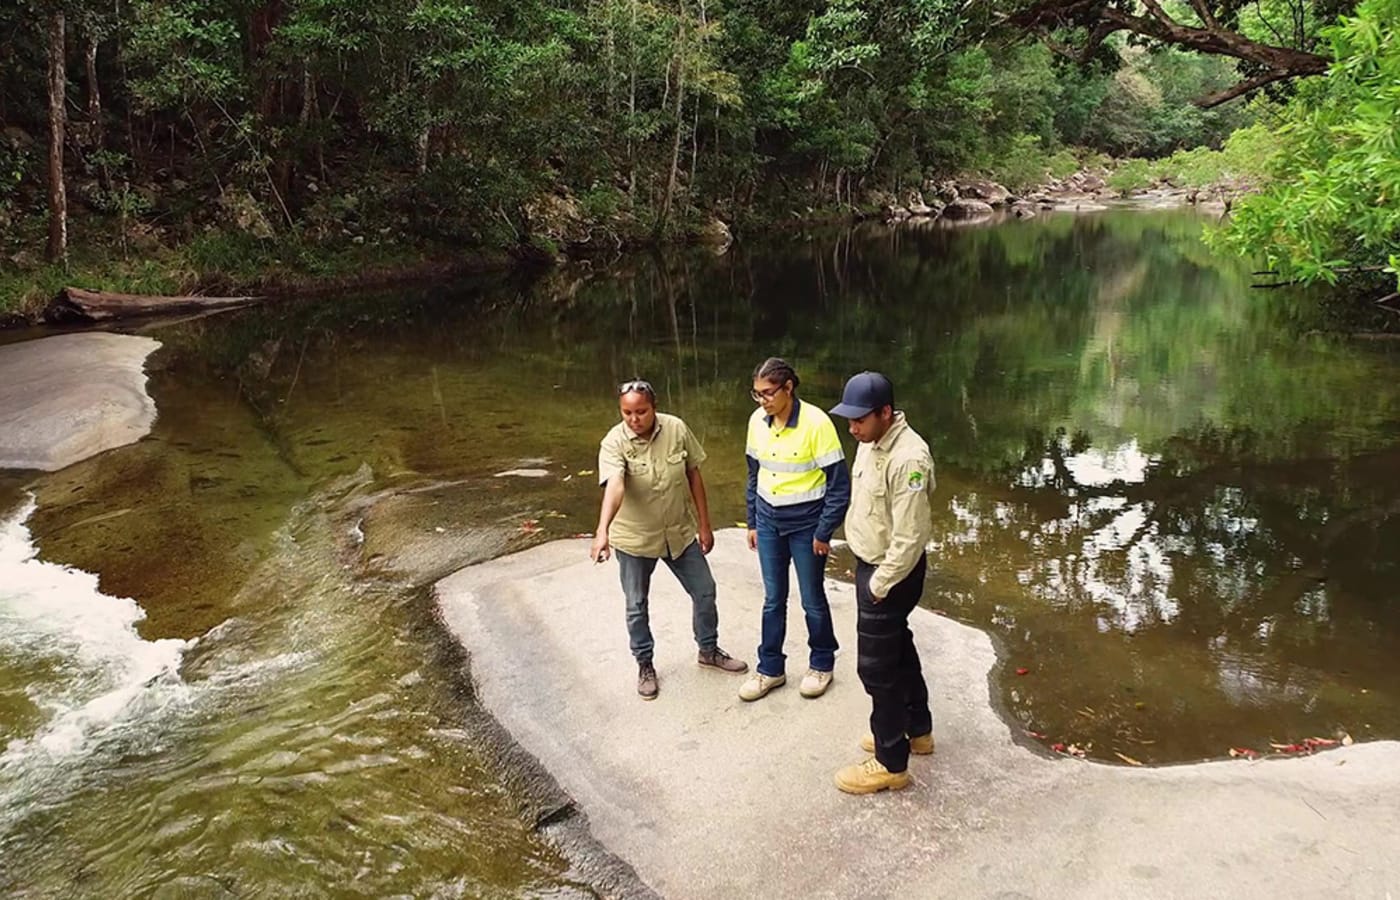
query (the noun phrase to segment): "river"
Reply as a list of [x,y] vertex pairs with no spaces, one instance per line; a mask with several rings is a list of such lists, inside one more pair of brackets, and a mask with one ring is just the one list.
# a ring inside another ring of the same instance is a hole
[[[1248,265],[1213,255],[1199,239],[1204,220],[1183,211],[1114,211],[956,230],[936,227],[797,233],[710,252],[625,257],[537,276],[496,276],[429,290],[291,302],[160,326],[149,373],[160,417],[150,438],[50,475],[0,474],[0,892],[10,896],[592,896],[587,879],[540,834],[499,762],[460,653],[434,619],[430,582],[460,566],[593,527],[596,442],[616,418],[615,385],[638,375],[657,385],[661,409],[683,415],[706,445],[710,503],[719,527],[743,520],[743,441],[750,372],[768,354],[787,357],[802,375],[801,397],[829,407],[850,372],[883,369],[937,461],[936,520],[925,606],[989,630],[1004,656],[993,685],[1009,727],[1085,747],[1092,758],[1177,764],[1309,737],[1400,738],[1400,397],[1398,345],[1332,335],[1311,298],[1251,289]],[[499,476],[509,469],[544,469],[545,477]]]

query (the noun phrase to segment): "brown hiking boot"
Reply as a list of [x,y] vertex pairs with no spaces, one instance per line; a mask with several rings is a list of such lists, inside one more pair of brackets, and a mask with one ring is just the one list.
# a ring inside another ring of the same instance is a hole
[[[933,736],[931,732],[929,734],[909,737],[910,753],[918,755],[929,755],[934,753],[935,746]],[[860,740],[860,748],[866,752],[873,754],[875,749],[873,735],[868,733]]]
[[869,794],[888,789],[898,790],[907,786],[911,780],[907,771],[895,773],[890,772],[875,758],[871,757],[863,763],[846,767],[837,771],[834,780],[839,790],[853,794]]
[[653,700],[657,697],[659,690],[657,674],[652,663],[648,661],[639,664],[639,668],[637,684],[637,693],[645,700]]
[[710,651],[699,651],[696,663],[703,667],[715,668],[728,673],[738,674],[748,671],[748,664],[732,657],[720,648],[716,648]]

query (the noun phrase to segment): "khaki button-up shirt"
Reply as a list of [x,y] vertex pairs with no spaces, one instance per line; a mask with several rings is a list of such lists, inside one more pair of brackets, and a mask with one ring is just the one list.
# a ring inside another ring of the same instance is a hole
[[858,558],[877,567],[871,578],[870,590],[877,597],[886,597],[891,588],[908,576],[924,552],[932,534],[931,494],[935,485],[933,461],[927,444],[907,423],[903,412],[896,412],[894,422],[880,441],[859,444],[852,472],[852,498],[844,523],[846,536],[852,550]]
[[622,505],[608,530],[609,543],[615,548],[635,556],[676,559],[697,537],[698,523],[687,472],[697,467],[707,458],[704,449],[684,422],[676,416],[656,413],[656,427],[648,436],[636,436],[624,421],[619,423],[601,440],[598,465],[599,484],[606,485],[614,476],[625,479]]

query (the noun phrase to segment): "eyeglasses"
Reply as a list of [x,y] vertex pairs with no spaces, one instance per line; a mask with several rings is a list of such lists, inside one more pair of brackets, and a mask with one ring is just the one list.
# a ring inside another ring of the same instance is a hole
[[751,398],[756,402],[761,402],[770,401],[787,386],[783,385],[761,391],[755,390],[750,391]]
[[622,383],[618,387],[618,395],[621,396],[631,392],[640,392],[654,397],[655,393],[653,386],[647,381],[638,379]]

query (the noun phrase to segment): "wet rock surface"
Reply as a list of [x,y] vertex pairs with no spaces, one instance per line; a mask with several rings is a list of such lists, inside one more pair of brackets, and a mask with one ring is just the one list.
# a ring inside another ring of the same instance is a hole
[[[830,780],[836,768],[857,761],[870,706],[855,674],[854,595],[850,585],[828,582],[841,647],[832,688],[820,700],[802,700],[794,684],[805,670],[805,629],[796,597],[789,602],[788,685],[751,705],[736,698],[741,679],[696,667],[688,599],[660,568],[653,582],[651,613],[661,694],[653,703],[637,699],[615,564],[590,564],[585,539],[550,543],[454,573],[436,586],[442,620],[467,650],[479,699],[523,750],[557,781],[597,840],[633,868],[647,887],[665,897],[763,896],[1217,896],[1274,898],[1285,893],[1378,896],[1400,876],[1400,812],[1389,800],[1400,787],[1400,743],[1377,742],[1284,761],[1226,761],[1161,768],[1118,767],[1047,755],[1005,723],[992,706],[988,677],[998,658],[986,633],[919,609],[910,620],[933,699],[937,753],[910,761],[914,784],[904,791],[860,798],[840,794]],[[719,588],[722,647],[752,662],[763,592],[756,563],[739,530],[724,530],[710,559]]]
[[102,333],[85,333],[54,336],[0,347],[0,468],[55,471],[102,452],[138,440],[149,432],[157,414],[154,402],[146,392],[145,360],[160,344],[152,338]]

